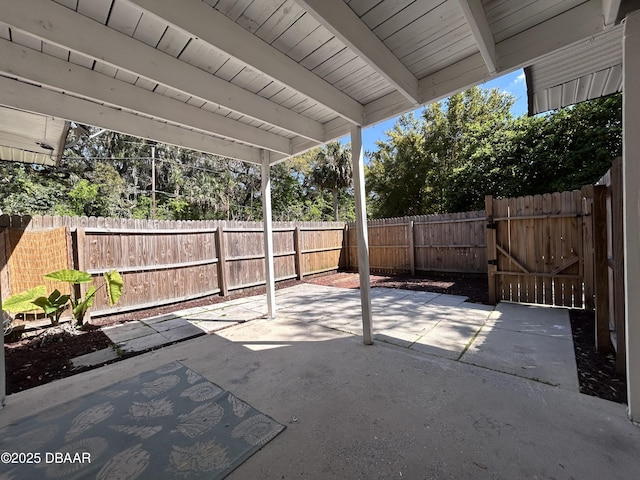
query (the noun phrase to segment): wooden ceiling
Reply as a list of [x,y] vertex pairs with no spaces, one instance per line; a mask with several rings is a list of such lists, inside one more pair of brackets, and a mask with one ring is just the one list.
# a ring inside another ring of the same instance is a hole
[[0,5],[0,105],[95,126],[258,164],[266,158],[272,164],[313,147],[348,134],[353,123],[364,128],[479,83],[529,65],[554,51],[603,33],[617,24],[623,1],[611,0],[98,0],[4,0]]

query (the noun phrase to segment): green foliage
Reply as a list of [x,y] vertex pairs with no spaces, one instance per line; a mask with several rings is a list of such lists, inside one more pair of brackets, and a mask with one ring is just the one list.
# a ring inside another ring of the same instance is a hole
[[84,321],[84,317],[89,308],[93,305],[95,295],[97,291],[93,285],[91,285],[88,290],[84,298],[76,298],[72,303],[72,311],[73,315],[76,320],[78,325],[82,325]]
[[[155,149],[156,193],[155,209],[152,200],[152,142],[120,134],[87,127],[91,136],[76,138],[73,129],[67,143],[73,145],[66,152],[59,168],[33,166],[0,161],[0,209],[2,213],[33,215],[43,214],[101,216],[124,218],[171,220],[262,220],[261,179],[260,168],[254,165],[166,145],[157,145]],[[271,167],[272,207],[274,220],[331,220],[338,209],[345,220],[353,216],[353,197],[349,187],[320,187],[311,180],[319,148]],[[332,208],[332,201],[337,199],[338,208]]]
[[65,269],[52,272],[45,275],[44,274],[44,278],[51,280],[65,282],[73,284],[90,283],[92,280],[92,276],[88,272],[80,271],[72,269]]
[[115,270],[104,273],[106,287],[110,305],[116,304],[120,298],[123,292],[124,287],[124,283],[120,273]]
[[[85,315],[88,310],[93,304],[97,290],[92,284],[88,289],[84,299],[77,294],[70,298],[68,295],[66,301],[71,300],[72,312],[75,319],[78,325],[83,325]],[[65,282],[75,285],[92,282],[92,276],[87,272],[70,269],[65,269],[49,273],[44,276],[48,279]],[[123,280],[120,274],[115,270],[104,273],[105,285],[110,305],[116,304],[122,294],[123,288]]]
[[70,295],[62,295],[56,288],[48,297],[44,296],[36,298],[33,303],[41,308],[46,316],[50,318],[52,326],[58,326],[60,317],[65,306],[70,299]]
[[[409,114],[401,117],[372,152],[367,152],[366,180],[371,214],[375,217],[410,215],[482,209],[485,195],[512,196],[571,189],[593,183],[609,168],[610,160],[621,154],[621,96],[617,95],[577,105],[548,115],[513,118],[510,112],[514,97],[501,91],[473,88],[425,108],[419,117]],[[120,134],[89,128],[92,137],[69,138],[72,148],[67,150],[60,168],[0,162],[0,209],[2,213],[33,215],[40,214],[80,215],[148,219],[186,220],[262,220],[262,211],[260,167],[167,145],[157,145],[155,149],[156,203],[153,209],[151,142]],[[314,149],[271,168],[273,220],[312,221],[355,218],[351,178],[351,155],[348,147],[334,141],[322,148]]]
[[70,208],[68,209],[69,215],[80,216],[90,214],[90,210],[89,207],[95,203],[98,198],[99,187],[85,179],[81,179],[69,192],[70,202]]
[[316,153],[310,177],[310,183],[321,189],[325,189],[331,192],[333,203],[333,220],[338,221],[339,217],[339,193],[351,186],[352,180],[352,165],[350,148],[346,147],[339,142],[332,142],[327,144]]
[[[58,325],[60,317],[66,306],[70,301],[73,315],[77,325],[82,326],[86,312],[93,304],[97,290],[92,284],[88,289],[84,299],[77,295],[63,295],[56,289],[50,295],[46,297],[46,289],[44,285],[13,295],[3,302],[2,309],[13,313],[26,313],[41,308],[46,316],[50,318],[53,326]],[[70,269],[64,269],[45,274],[44,278],[51,280],[65,282],[74,285],[92,283],[92,276],[87,272]],[[118,271],[114,270],[104,274],[105,284],[110,305],[115,305],[121,297],[124,286],[123,280]]]
[[45,295],[46,293],[46,289],[44,285],[39,286],[34,288],[17,294],[12,295],[2,303],[2,309],[12,313],[27,313],[36,310],[37,305],[34,304],[34,300]]
[[432,160],[425,148],[425,142],[423,125],[410,113],[399,118],[392,130],[386,133],[388,140],[384,142],[377,142],[378,151],[369,152],[370,162],[365,170],[368,189],[370,193],[370,204],[371,210],[376,217],[389,217],[409,215],[416,215],[430,210],[429,204],[430,198],[429,176],[433,170]]
[[485,194],[501,197],[528,195],[575,189],[595,182],[610,168],[611,160],[621,154],[621,96],[617,95],[579,104],[547,115],[513,118],[510,109],[514,100],[511,95],[497,90],[482,90],[477,87],[451,97],[447,102],[434,104],[425,108],[421,120],[407,114],[400,118],[385,140],[377,143],[378,151],[368,152],[370,162],[365,171],[371,210],[374,217],[383,217],[474,210],[483,208]]

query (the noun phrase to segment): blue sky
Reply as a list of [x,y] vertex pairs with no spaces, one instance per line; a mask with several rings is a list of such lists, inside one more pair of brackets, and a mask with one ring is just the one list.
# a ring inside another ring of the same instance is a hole
[[[482,88],[497,88],[513,94],[516,98],[516,102],[512,108],[512,113],[517,116],[527,113],[527,100],[525,76],[523,70],[519,70],[509,74],[505,75],[481,85]],[[376,149],[375,141],[386,139],[385,132],[392,129],[397,117],[363,130],[363,147],[364,151],[372,151]],[[419,115],[423,108],[416,109],[416,114]],[[345,141],[349,141],[348,136]]]

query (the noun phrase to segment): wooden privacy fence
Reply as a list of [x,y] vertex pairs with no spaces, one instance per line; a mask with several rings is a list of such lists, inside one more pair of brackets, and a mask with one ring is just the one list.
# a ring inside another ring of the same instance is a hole
[[[617,352],[618,371],[624,371],[625,353],[621,163],[616,159],[610,172],[595,186],[584,187],[578,191],[503,199],[486,198],[485,211],[374,220],[368,223],[371,271],[390,273],[441,272],[488,274],[489,301],[493,303],[503,300],[591,309],[596,308],[597,347],[604,352],[612,342]],[[124,294],[116,308],[109,307],[103,290],[97,298],[92,313],[97,316],[173,303],[265,284],[262,223],[213,221],[181,222],[75,217],[25,217],[0,215],[0,290],[4,298],[18,289],[36,285],[25,285],[26,258],[39,242],[45,255],[36,261],[40,270],[54,269],[44,261],[57,255],[52,246],[47,233],[33,237],[40,231],[50,232],[57,227],[67,227],[74,268],[89,271],[99,286],[105,271],[116,269],[123,274],[125,285]],[[274,222],[274,248],[275,276],[278,281],[342,268],[358,268],[355,224]]]
[[[67,283],[43,279],[43,275],[56,270],[72,268],[72,252],[67,227],[60,227],[43,231],[24,231],[23,229],[9,228],[0,231],[0,291],[7,291],[20,292],[44,284],[49,293],[56,289],[63,294],[71,294],[71,286]],[[10,277],[9,271],[14,272]]]
[[489,301],[493,303],[502,300],[582,308],[585,300],[589,302],[593,294],[593,228],[590,219],[584,220],[591,215],[591,200],[587,190],[503,199],[486,198],[488,274],[489,280]]
[[[18,217],[1,216],[0,229],[36,232],[62,226],[67,227],[70,234],[75,269],[91,272],[97,288],[102,282],[102,273],[116,268],[123,275],[125,290],[117,306],[110,308],[103,288],[96,299],[90,315],[100,316],[184,301],[219,293],[227,295],[229,291],[265,284],[263,232],[262,224],[257,222],[234,222],[216,221],[182,222],[76,217]],[[337,269],[346,264],[342,251],[345,224],[334,222],[308,222],[302,223],[274,222],[274,255],[276,280],[285,280]],[[2,286],[3,299],[13,293],[8,283]],[[5,268],[9,278],[21,272]],[[41,244],[43,250],[53,255],[47,244]],[[7,245],[3,245],[0,250],[4,252]]]
[[[622,168],[622,159],[618,158],[613,161],[610,171],[602,177],[594,188],[595,192],[594,201],[594,221],[597,231],[601,232],[600,239],[599,257],[596,262],[595,281],[599,289],[596,293],[596,341],[599,351],[607,351],[611,344],[616,352],[616,369],[619,374],[624,374],[626,367],[626,350],[624,276],[624,254]],[[599,207],[596,211],[596,203]]]
[[[370,263],[371,271],[394,273],[439,272],[462,273],[486,273],[485,215],[483,210],[460,213],[418,216],[373,220],[368,222],[368,232]],[[348,267],[357,268],[357,253],[355,224],[349,224],[347,237]]]

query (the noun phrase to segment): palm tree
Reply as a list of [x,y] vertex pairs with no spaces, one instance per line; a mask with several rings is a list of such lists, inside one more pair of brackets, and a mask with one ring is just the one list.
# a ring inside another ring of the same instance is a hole
[[335,141],[327,144],[320,150],[315,158],[315,164],[311,174],[311,179],[314,184],[323,189],[327,189],[331,191],[333,198],[334,221],[338,221],[339,217],[338,204],[338,196],[340,191],[352,185],[352,173],[351,152],[349,147],[346,147],[339,142]]

